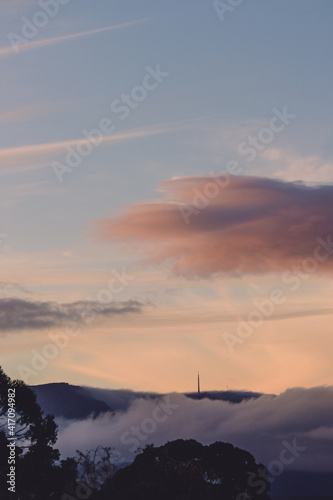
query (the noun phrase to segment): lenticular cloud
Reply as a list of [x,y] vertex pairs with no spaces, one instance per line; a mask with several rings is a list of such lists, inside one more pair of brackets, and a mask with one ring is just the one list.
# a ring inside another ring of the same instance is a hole
[[95,234],[107,241],[133,240],[145,244],[146,258],[151,262],[171,261],[175,272],[191,276],[210,275],[218,273],[236,274],[243,273],[263,273],[286,270],[305,261],[319,272],[333,271],[333,240],[331,234],[333,223],[333,185],[311,187],[298,183],[287,182],[265,178],[212,175],[206,177],[177,178],[160,184],[165,199],[130,206],[125,214],[94,222]]

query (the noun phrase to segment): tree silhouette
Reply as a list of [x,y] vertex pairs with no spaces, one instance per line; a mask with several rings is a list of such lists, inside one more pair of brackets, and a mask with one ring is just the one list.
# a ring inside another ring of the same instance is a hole
[[78,480],[93,490],[99,491],[103,486],[107,478],[112,477],[117,469],[118,468],[116,464],[118,458],[118,454],[112,447],[104,447],[100,445],[95,449],[84,452],[77,450],[77,456],[76,460],[78,467]]
[[[76,464],[73,458],[59,462],[60,452],[53,448],[57,438],[57,428],[52,415],[43,416],[43,412],[37,402],[35,393],[23,382],[18,380],[11,380],[0,368],[0,499],[40,500],[53,499],[60,499],[65,488],[76,480]],[[15,390],[15,401],[16,423],[15,433],[13,437],[17,437],[16,446],[16,460],[15,464],[16,480],[16,493],[9,492],[7,483],[9,470],[8,457],[7,415],[8,409],[8,389]]]
[[114,476],[106,481],[103,489],[94,498],[102,500],[151,500],[155,499],[164,500],[172,498],[179,500],[213,500],[217,499],[234,500],[269,500],[270,485],[265,467],[257,463],[251,454],[230,444],[219,442],[205,446],[193,440],[185,440],[179,439],[160,447],[148,446],[137,456],[132,464],[116,472]]

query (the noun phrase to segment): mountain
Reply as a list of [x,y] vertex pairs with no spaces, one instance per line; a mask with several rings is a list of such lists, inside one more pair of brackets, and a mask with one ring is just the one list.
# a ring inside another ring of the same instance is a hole
[[247,391],[206,391],[204,392],[199,392],[185,393],[185,396],[196,400],[200,400],[206,398],[212,400],[228,401],[228,402],[237,404],[245,400],[254,399],[258,398],[264,394],[260,393],[256,393]]
[[[49,413],[57,417],[62,417],[68,419],[72,419],[81,420],[91,415],[96,418],[99,414],[109,411],[127,410],[133,401],[139,398],[152,399],[161,398],[163,394],[140,392],[136,392],[129,390],[113,390],[76,386],[65,383],[52,383],[40,385],[30,387],[36,394],[38,403],[47,415]],[[185,393],[184,395],[192,399],[205,399],[226,401],[236,404],[248,399],[260,397],[262,394],[258,393],[239,391],[208,391],[199,393]]]
[[30,387],[36,394],[38,403],[44,411],[45,414],[51,414],[57,417],[62,417],[68,419],[73,419],[78,420],[83,419],[91,415],[95,417],[102,413],[113,410],[105,402],[92,397],[87,389],[79,386],[74,386],[67,383],[52,383],[48,384],[32,386]]

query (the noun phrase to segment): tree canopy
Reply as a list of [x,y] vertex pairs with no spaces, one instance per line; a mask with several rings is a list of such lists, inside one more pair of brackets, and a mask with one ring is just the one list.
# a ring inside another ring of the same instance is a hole
[[106,481],[105,486],[96,498],[103,500],[113,499],[118,500],[152,500],[157,498],[161,500],[173,498],[180,500],[209,500],[213,499],[240,500],[269,500],[269,494],[270,486],[266,468],[261,464],[257,464],[253,456],[248,452],[227,443],[218,442],[205,446],[194,440],[185,440],[179,439],[159,447],[149,445],[137,456],[132,464],[117,471],[113,477]]

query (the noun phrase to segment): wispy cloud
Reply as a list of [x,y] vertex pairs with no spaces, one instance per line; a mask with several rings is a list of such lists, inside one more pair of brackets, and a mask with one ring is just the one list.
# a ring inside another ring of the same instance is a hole
[[29,120],[46,115],[57,113],[61,113],[65,110],[67,111],[73,107],[76,106],[82,105],[82,100],[76,100],[78,101],[44,102],[35,102],[28,105],[16,108],[9,109],[0,113],[0,125],[7,125],[10,123],[21,122]]
[[[146,21],[148,19],[142,19],[117,25],[105,27],[101,28],[78,33],[66,35],[59,37],[55,37],[47,39],[39,40],[34,41],[19,45],[19,52],[42,48],[71,40],[112,30],[124,28],[138,24]],[[5,47],[0,49],[0,57],[3,56],[15,55],[16,53],[11,45],[10,47]]]
[[10,282],[0,281],[0,292],[8,293],[15,292],[16,294],[19,293],[31,295],[32,293],[30,290],[23,286],[17,283]]
[[[66,153],[65,148],[69,146],[74,147],[83,139],[81,138],[57,142],[10,148],[0,150],[0,174],[8,174],[28,170],[34,170],[42,167],[41,165],[35,162],[44,160],[62,152]],[[167,132],[171,132],[172,128],[153,127],[155,128],[144,128],[134,129],[126,132],[104,136],[103,142],[114,142],[123,141],[151,136]]]
[[[85,140],[85,136],[80,138],[72,139],[56,142],[15,147],[12,148],[0,149],[0,175],[6,175],[19,172],[38,169],[46,165],[45,160],[52,158],[56,155],[62,153],[66,154],[66,147],[76,147],[80,141]],[[156,125],[153,127],[142,127],[108,135],[103,137],[103,142],[110,143],[136,139],[153,136],[159,134],[175,132],[185,126],[186,121],[181,121],[168,124]]]
[[[19,108],[11,109],[4,112],[0,114],[0,124],[7,124],[13,122],[23,121],[29,119],[32,117],[41,115],[48,111],[52,109],[52,105],[48,104],[34,104],[36,105],[31,105]],[[58,108],[54,105],[54,111]]]
[[32,329],[43,329],[57,327],[65,325],[70,322],[83,322],[92,315],[99,320],[130,313],[140,313],[143,306],[140,302],[132,300],[104,305],[97,302],[89,301],[79,301],[66,304],[62,304],[54,302],[40,302],[28,301],[16,298],[0,299],[0,329],[5,332]]

